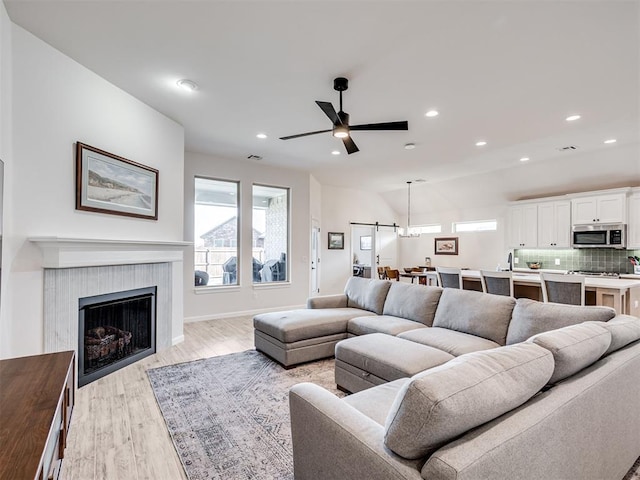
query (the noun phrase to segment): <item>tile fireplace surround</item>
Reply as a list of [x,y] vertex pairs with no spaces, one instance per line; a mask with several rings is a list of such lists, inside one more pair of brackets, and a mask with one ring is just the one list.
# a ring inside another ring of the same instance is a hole
[[78,350],[78,311],[80,298],[157,285],[156,349],[161,350],[183,340],[183,259],[184,247],[189,246],[190,242],[134,241],[49,237],[35,237],[28,239],[39,246],[43,254],[44,284],[44,352],[53,352],[65,350]]

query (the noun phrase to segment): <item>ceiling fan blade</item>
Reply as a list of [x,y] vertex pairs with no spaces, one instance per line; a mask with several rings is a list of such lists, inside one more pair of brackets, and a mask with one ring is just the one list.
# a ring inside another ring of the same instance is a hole
[[352,154],[357,152],[360,150],[359,149],[351,138],[352,137],[344,137],[346,138],[342,138],[342,140],[346,149],[348,154]]
[[408,130],[408,121],[398,121],[396,122],[388,122],[368,124],[364,124],[360,125],[350,126],[350,130],[360,131],[365,130]]
[[281,137],[279,138],[282,140],[287,140],[316,134],[330,132],[333,130],[331,129],[327,129],[329,130],[325,130],[310,132],[299,134],[289,136]]
[[332,122],[333,125],[341,125],[342,123],[337,114],[333,106],[330,102],[326,102],[316,101],[316,103],[323,111]]

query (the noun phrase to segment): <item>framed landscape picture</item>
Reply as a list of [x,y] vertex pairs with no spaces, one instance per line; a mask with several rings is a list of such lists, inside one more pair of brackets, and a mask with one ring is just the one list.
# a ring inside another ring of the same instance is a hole
[[446,238],[435,238],[434,253],[437,255],[458,255],[458,237],[450,237]]
[[328,249],[344,249],[344,233],[334,232],[328,232]]
[[158,220],[158,170],[115,155],[77,141],[76,150],[76,209],[97,212]]
[[372,248],[372,238],[369,234],[368,236],[360,236],[360,250],[371,250]]

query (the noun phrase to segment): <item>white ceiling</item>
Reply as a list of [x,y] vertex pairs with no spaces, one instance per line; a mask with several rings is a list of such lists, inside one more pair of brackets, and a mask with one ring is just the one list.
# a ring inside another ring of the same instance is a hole
[[[566,191],[640,183],[640,10],[638,1],[343,1],[217,1],[3,0],[13,21],[106,79],[185,126],[186,150],[252,162],[247,155],[262,155],[261,163],[310,171],[321,183],[380,191],[398,212],[406,206],[405,181],[419,178],[428,179],[411,193],[457,186],[464,187],[467,196],[482,194],[484,202]],[[348,157],[340,141],[328,133],[282,142],[280,136],[330,128],[330,122],[313,101],[322,100],[338,105],[338,94],[332,89],[335,76],[345,76],[351,81],[343,105],[353,124],[409,120],[408,132],[353,132],[353,138],[362,151]],[[177,90],[175,82],[183,77],[197,82],[199,90],[191,94]],[[575,112],[583,116],[578,122],[567,123],[565,117]],[[578,145],[577,152],[560,153],[557,147]],[[441,111],[438,117],[426,118],[424,113],[433,107]],[[618,138],[615,145],[603,145],[603,139]],[[474,146],[480,138],[489,142],[484,148]],[[407,142],[416,143],[416,150],[402,149]],[[268,134],[266,141],[255,138],[258,131]],[[429,210],[416,200],[411,208]],[[518,161],[523,155],[532,158],[526,165]],[[335,148],[343,152],[338,157],[330,154]]]

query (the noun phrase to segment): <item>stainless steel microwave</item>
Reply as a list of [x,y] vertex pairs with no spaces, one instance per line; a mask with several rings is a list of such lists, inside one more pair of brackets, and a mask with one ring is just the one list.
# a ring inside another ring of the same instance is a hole
[[582,225],[573,225],[572,230],[572,240],[571,244],[573,248],[613,248],[622,249],[626,248],[626,224],[584,224]]

